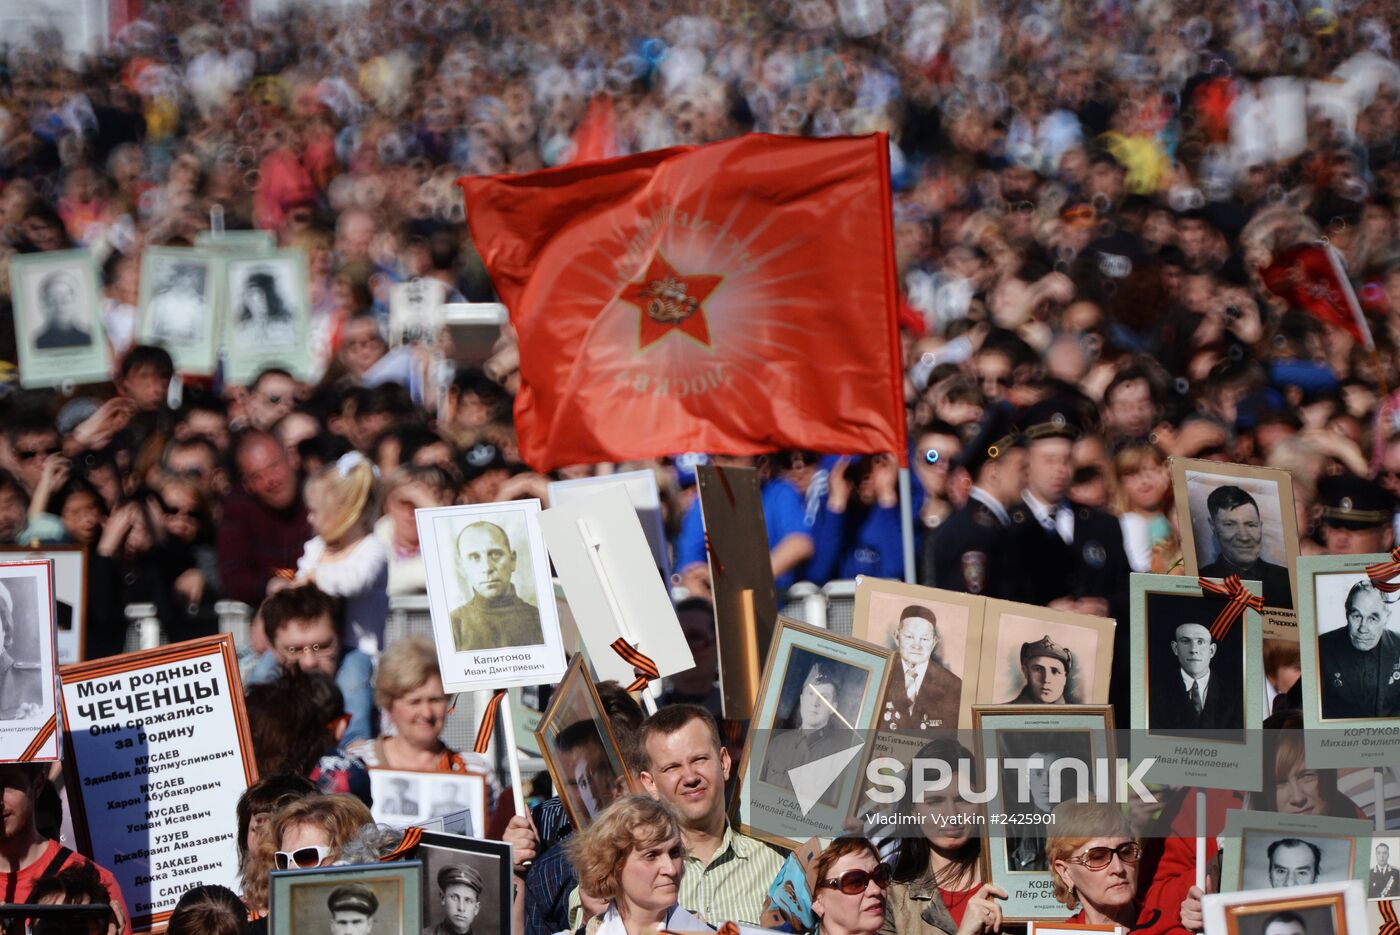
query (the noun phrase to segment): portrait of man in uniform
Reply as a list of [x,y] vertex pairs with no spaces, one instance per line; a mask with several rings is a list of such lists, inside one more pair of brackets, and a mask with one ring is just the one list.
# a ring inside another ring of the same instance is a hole
[[[1216,558],[1199,568],[1199,575],[1205,577],[1224,578],[1232,576],[1262,582],[1265,607],[1293,608],[1291,579],[1287,568],[1267,561],[1263,556],[1266,535],[1281,541],[1283,532],[1266,530],[1259,504],[1253,495],[1237,485],[1226,484],[1215,488],[1206,498],[1204,522],[1215,544]],[[1200,530],[1202,518],[1193,516],[1193,528],[1197,529],[1198,548],[1201,539]]]
[[1071,697],[1068,689],[1069,679],[1073,664],[1073,656],[1069,649],[1059,645],[1047,635],[1037,641],[1023,643],[1020,649],[1020,665],[1024,683],[1019,693],[1007,703],[1014,704],[1079,704],[1077,698]]
[[[795,768],[848,749],[859,740],[846,715],[840,710],[842,699],[842,684],[853,667],[831,660],[810,661],[814,655],[797,649],[789,661],[788,672],[784,680],[784,696],[789,696],[792,677],[801,678],[800,690],[786,717],[782,716],[770,739],[760,775],[762,781],[789,790],[793,788],[789,772]],[[840,783],[832,783],[819,802],[834,805]]]
[[1377,843],[1374,849],[1374,857],[1370,871],[1368,883],[1368,898],[1377,899],[1394,898],[1400,894],[1400,871],[1390,864],[1390,847],[1384,843]]
[[92,335],[84,326],[87,311],[83,307],[79,283],[72,273],[61,270],[48,274],[40,283],[38,289],[40,327],[34,338],[34,347],[41,350],[61,349],[90,346],[92,342]]
[[467,602],[451,611],[450,618],[455,647],[458,652],[474,650],[536,645],[544,641],[538,608],[518,596],[513,579],[519,557],[504,529],[492,522],[478,521],[465,526],[455,537],[456,567],[463,594],[468,597]]
[[893,731],[916,731],[957,728],[963,680],[943,665],[940,656],[942,642],[935,611],[923,606],[910,605],[902,611],[893,636],[898,661],[882,704],[881,728]]
[[437,872],[436,880],[442,917],[438,924],[425,927],[422,935],[468,935],[481,909],[481,898],[484,887],[482,877],[475,868],[463,863],[445,865]]
[[1317,641],[1321,712],[1323,719],[1386,718],[1400,716],[1400,635],[1390,628],[1392,605],[1368,578],[1362,577],[1349,589],[1342,607],[1345,624],[1322,633]]
[[375,916],[379,909],[379,900],[371,888],[362,884],[355,883],[337,887],[331,891],[327,900],[330,916],[329,935],[371,935],[375,930]]

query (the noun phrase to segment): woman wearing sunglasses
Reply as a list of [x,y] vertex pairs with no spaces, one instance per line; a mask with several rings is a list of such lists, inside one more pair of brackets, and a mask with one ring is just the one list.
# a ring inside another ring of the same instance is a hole
[[269,872],[273,870],[304,869],[328,866],[340,859],[342,851],[365,826],[374,824],[370,811],[360,800],[351,795],[337,794],[301,798],[278,810],[262,831],[244,877],[244,900],[253,911],[265,910],[268,905]]
[[1202,931],[1201,890],[1193,885],[1183,901],[1164,899],[1150,885],[1152,881],[1140,879],[1139,871],[1143,848],[1133,836],[1126,817],[1119,806],[1089,802],[1069,802],[1056,806],[1046,849],[1056,899],[1071,909],[1080,909],[1068,922],[1074,924],[1120,925],[1132,933],[1175,934]]
[[[678,904],[680,883],[684,870],[685,850],[678,821],[670,806],[644,795],[630,795],[614,801],[586,830],[575,833],[566,845],[568,857],[577,871],[580,891],[597,901],[606,902],[606,907],[579,929],[578,935],[643,935],[660,929],[673,932],[706,930],[710,929]],[[523,907],[518,914],[523,924]]]
[[837,839],[815,859],[808,882],[812,893],[812,911],[818,920],[817,931],[820,935],[871,935],[881,930],[886,920],[886,897],[891,878],[889,867],[881,862],[877,850],[870,841],[862,837],[843,837]]
[[957,794],[958,788],[980,789],[980,780],[974,767],[978,761],[965,748],[951,740],[936,740],[922,748],[917,758],[959,764],[958,769],[974,770],[971,776],[960,775],[940,791],[924,790],[921,801],[913,801],[913,784],[909,783],[900,814],[916,817],[924,835],[902,839],[890,887],[883,935],[984,935],[1001,929],[1001,910],[996,900],[1006,898],[1006,891],[984,881],[981,870],[980,807]]

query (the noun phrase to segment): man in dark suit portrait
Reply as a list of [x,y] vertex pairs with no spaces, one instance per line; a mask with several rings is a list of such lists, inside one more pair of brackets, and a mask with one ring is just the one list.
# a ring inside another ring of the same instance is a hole
[[1170,648],[1177,662],[1171,675],[1154,681],[1150,699],[1149,730],[1186,733],[1201,730],[1238,730],[1243,728],[1243,710],[1239,685],[1231,683],[1229,674],[1212,672],[1211,663],[1217,653],[1218,647],[1208,628],[1201,624],[1188,622],[1176,626]]
[[91,333],[80,326],[79,286],[71,273],[59,271],[48,274],[40,283],[38,293],[43,324],[35,336],[34,347],[41,350],[59,349],[90,346],[92,342]]
[[942,665],[938,657],[941,641],[935,613],[926,607],[911,604],[902,611],[894,636],[894,647],[898,650],[900,665],[892,675],[883,705],[882,726],[888,730],[901,732],[957,728],[963,681]]
[[1369,579],[1363,578],[1349,589],[1345,602],[1346,626],[1328,631],[1318,638],[1318,659],[1321,688],[1321,710],[1323,718],[1388,718],[1400,715],[1400,635],[1388,627],[1392,606]]
[[1199,574],[1204,577],[1223,578],[1235,575],[1244,580],[1261,581],[1264,606],[1291,609],[1293,605],[1290,576],[1287,568],[1270,563],[1261,557],[1263,542],[1263,525],[1258,504],[1250,494],[1238,486],[1227,485],[1216,488],[1207,496],[1206,506],[1210,527],[1218,548],[1218,555],[1213,562],[1200,568]]

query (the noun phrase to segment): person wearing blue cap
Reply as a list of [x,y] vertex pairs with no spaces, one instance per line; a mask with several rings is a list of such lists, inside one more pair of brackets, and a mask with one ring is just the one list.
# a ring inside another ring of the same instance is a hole
[[963,450],[957,466],[969,474],[973,482],[967,503],[952,514],[942,526],[928,537],[925,548],[932,551],[932,560],[923,566],[932,569],[933,580],[922,583],[955,591],[997,597],[1005,596],[1012,590],[1010,576],[1014,569],[1005,555],[1010,523],[1009,507],[1018,502],[1026,479],[1026,455],[1020,435],[1014,430],[1008,405],[989,409],[972,441]]

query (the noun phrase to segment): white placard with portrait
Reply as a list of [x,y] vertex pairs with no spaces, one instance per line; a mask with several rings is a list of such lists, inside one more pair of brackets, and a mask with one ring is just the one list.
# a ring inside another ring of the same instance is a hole
[[454,692],[555,683],[563,676],[566,664],[545,543],[540,529],[540,501],[533,499],[501,503],[421,509],[416,512],[436,648],[445,691]]
[[52,565],[47,559],[0,564],[0,761],[51,761],[59,758],[54,630],[54,605]]

